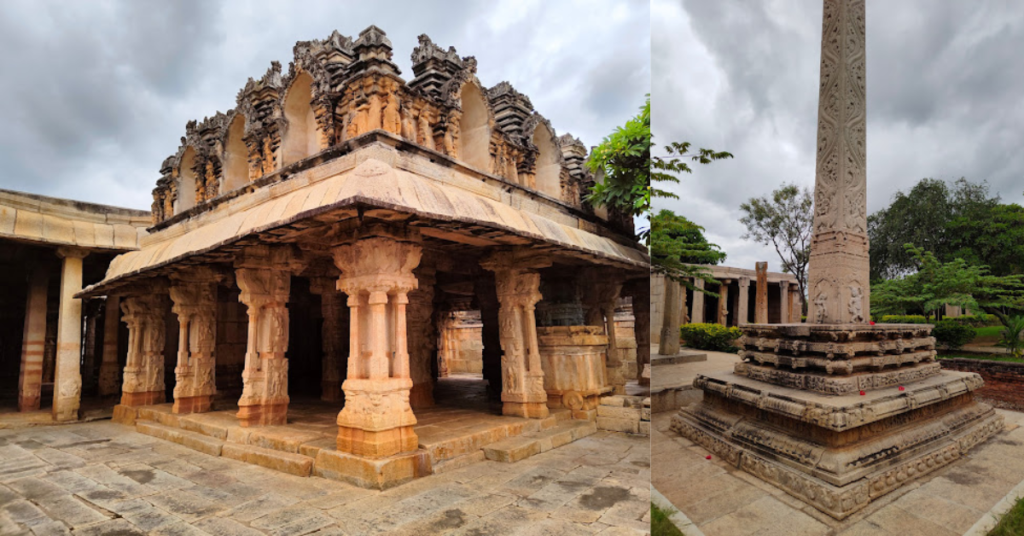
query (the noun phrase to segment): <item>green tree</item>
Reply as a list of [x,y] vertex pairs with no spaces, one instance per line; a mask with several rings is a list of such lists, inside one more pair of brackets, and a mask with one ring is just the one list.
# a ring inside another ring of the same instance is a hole
[[[650,99],[649,94],[638,115],[608,136],[592,151],[586,166],[594,173],[603,174],[602,180],[594,185],[587,199],[592,205],[614,207],[634,217],[645,215],[651,217],[651,197],[678,198],[675,193],[654,187],[652,183],[665,182],[680,183],[676,173],[693,173],[688,161],[701,164],[708,164],[714,161],[732,157],[731,153],[702,149],[692,152],[690,143],[671,142],[664,147],[665,156],[652,155],[652,150],[655,146],[650,128]],[[641,233],[641,238],[649,241],[649,230]]]
[[740,221],[747,227],[747,233],[741,238],[752,239],[758,243],[774,247],[781,261],[783,271],[795,275],[798,281],[801,296],[806,296],[807,273],[813,225],[813,198],[810,191],[806,187],[802,190],[794,184],[787,184],[772,192],[770,197],[751,198],[748,202],[741,204],[740,208],[745,214]]
[[952,257],[962,258],[971,264],[983,264],[989,266],[993,275],[1008,275],[1024,273],[1024,207],[1017,204],[998,204],[976,214],[956,216],[946,227]]
[[969,264],[962,257],[943,263],[932,253],[908,243],[905,247],[908,254],[917,264],[917,271],[909,275],[873,284],[871,288],[871,309],[873,314],[898,314],[917,313],[941,317],[940,310],[943,305],[952,305],[974,310],[981,310],[994,315],[1005,325],[1009,324],[1014,313],[1024,310],[1024,275],[1010,275],[1000,276],[991,274],[987,266]]
[[714,265],[724,261],[726,255],[718,246],[707,241],[704,235],[704,228],[669,210],[662,210],[652,217],[651,252],[652,262],[667,270],[682,272],[689,270],[691,264]]
[[[962,177],[951,184],[939,180],[925,178],[918,182],[908,193],[897,192],[890,205],[868,217],[868,233],[870,241],[871,280],[889,279],[908,274],[916,268],[917,260],[904,248],[904,244],[912,244],[932,253],[943,263],[966,254],[965,247],[973,242],[965,242],[961,233],[969,228],[973,230],[972,240],[989,232],[984,222],[988,222],[990,213],[999,205],[999,196],[991,197],[987,183],[971,183]],[[995,266],[994,260],[983,255],[973,255],[968,257],[971,263]]]

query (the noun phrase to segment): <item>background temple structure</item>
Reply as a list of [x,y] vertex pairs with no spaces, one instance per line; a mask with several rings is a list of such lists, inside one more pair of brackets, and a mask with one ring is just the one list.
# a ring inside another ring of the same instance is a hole
[[973,393],[984,384],[978,374],[943,371],[937,362],[930,324],[870,324],[868,247],[866,205],[866,129],[865,0],[824,0],[818,121],[814,227],[810,253],[808,322],[800,324],[749,324],[741,326],[741,359],[733,372],[698,375],[693,385],[703,390],[703,401],[683,408],[672,420],[672,429],[722,457],[725,461],[774,485],[836,519],[844,519],[879,498],[966,455],[973,447],[1004,429],[1003,419],[991,407],[975,400]]
[[[10,252],[4,270],[30,282],[26,290],[8,296],[11,336],[25,337],[21,357],[3,356],[4,378],[19,374],[18,402],[25,411],[39,407],[42,385],[54,384],[52,415],[58,421],[79,419],[82,394],[120,398],[113,418],[146,433],[197,449],[301,475],[317,474],[379,489],[487,457],[512,462],[594,432],[602,395],[623,395],[641,373],[649,344],[649,260],[626,215],[590,206],[582,197],[596,178],[585,169],[586,147],[570,135],[561,135],[506,81],[487,89],[476,77],[476,60],[439,47],[422,35],[412,54],[412,80],[402,79],[385,32],[371,25],[354,40],[335,32],[326,39],[297,43],[287,71],[276,61],[262,78],[248,80],[230,111],[187,124],[181,147],[161,165],[151,214],[16,194],[0,194],[0,235]],[[642,408],[605,408],[623,430],[638,431]],[[440,384],[438,379],[455,372],[466,382]],[[43,318],[59,310],[55,323]]]

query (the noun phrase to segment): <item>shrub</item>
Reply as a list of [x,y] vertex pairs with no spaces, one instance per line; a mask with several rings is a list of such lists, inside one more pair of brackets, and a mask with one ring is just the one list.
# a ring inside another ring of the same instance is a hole
[[999,321],[991,314],[982,313],[975,315],[964,315],[959,317],[949,318],[949,320],[974,327],[984,327],[993,323],[994,320],[997,325]]
[[1001,338],[999,345],[1008,349],[1014,357],[1019,358],[1024,354],[1024,316],[1014,316],[1009,318],[1009,323],[1001,332]]
[[904,324],[923,324],[928,323],[927,318],[922,315],[883,315],[881,318],[881,323]]
[[936,339],[937,343],[951,350],[957,350],[969,342],[975,337],[976,333],[973,327],[965,324],[950,320],[942,320],[935,323],[932,334]]
[[704,350],[735,353],[740,349],[732,343],[741,336],[742,332],[737,327],[726,327],[719,324],[697,323],[680,326],[681,334],[688,347]]

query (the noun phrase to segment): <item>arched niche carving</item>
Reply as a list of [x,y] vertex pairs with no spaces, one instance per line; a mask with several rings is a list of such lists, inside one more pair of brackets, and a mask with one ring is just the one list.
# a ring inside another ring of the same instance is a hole
[[249,180],[248,157],[248,149],[244,141],[245,118],[243,114],[238,113],[233,118],[228,128],[224,142],[223,169],[223,183],[221,191],[226,192],[234,190],[247,184]]
[[196,200],[197,176],[195,170],[196,150],[192,147],[188,145],[179,161],[178,170],[178,179],[177,198],[175,202],[175,214],[179,214],[195,206]]
[[561,151],[557,143],[554,132],[545,122],[539,122],[534,129],[531,141],[539,149],[536,163],[535,184],[538,191],[557,199],[562,199],[561,182],[562,162]]
[[285,96],[283,109],[285,121],[285,127],[281,147],[281,161],[283,167],[301,160],[319,152],[319,136],[315,116],[311,104],[313,78],[307,73],[301,71],[292,83]]
[[459,143],[458,152],[459,158],[468,166],[485,171],[490,173],[490,142],[491,138],[490,115],[486,99],[483,93],[475,83],[469,82],[462,86],[460,103],[462,112],[459,128]]

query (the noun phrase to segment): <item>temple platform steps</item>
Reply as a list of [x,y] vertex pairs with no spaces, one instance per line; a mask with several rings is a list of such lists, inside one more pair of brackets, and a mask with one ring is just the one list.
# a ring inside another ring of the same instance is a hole
[[211,456],[221,456],[299,476],[318,476],[346,481],[364,487],[383,489],[423,476],[450,471],[487,460],[515,462],[593,434],[597,430],[594,421],[572,420],[569,410],[555,408],[545,419],[528,419],[489,414],[462,408],[436,407],[418,412],[415,430],[419,439],[419,448],[416,452],[380,460],[369,460],[336,451],[336,408],[327,409],[323,404],[298,404],[289,410],[289,424],[280,426],[241,427],[234,415],[234,409],[192,414],[173,414],[170,403],[132,409],[118,406],[116,421],[135,426],[139,433],[169,441]]

